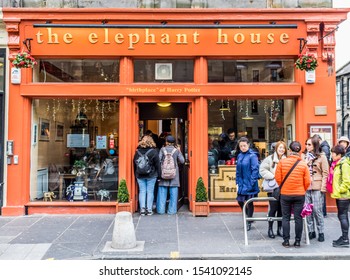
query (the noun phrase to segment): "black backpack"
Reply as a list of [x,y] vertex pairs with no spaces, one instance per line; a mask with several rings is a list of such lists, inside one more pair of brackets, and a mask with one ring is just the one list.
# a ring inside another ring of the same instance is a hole
[[147,175],[151,173],[153,169],[150,161],[147,155],[149,155],[147,154],[153,150],[149,149],[145,154],[142,154],[138,149],[137,152],[139,156],[135,161],[136,168],[136,172],[141,175]]

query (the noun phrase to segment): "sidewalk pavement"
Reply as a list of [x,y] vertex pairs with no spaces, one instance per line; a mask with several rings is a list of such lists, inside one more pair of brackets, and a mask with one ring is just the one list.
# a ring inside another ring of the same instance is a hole
[[[350,248],[332,248],[332,241],[340,236],[340,226],[336,214],[329,214],[325,220],[325,242],[318,242],[317,239],[310,240],[310,245],[306,245],[304,235],[300,248],[284,248],[281,244],[283,240],[278,236],[274,239],[267,238],[267,221],[257,221],[252,224],[252,229],[248,233],[249,246],[244,245],[243,218],[241,213],[212,213],[207,217],[193,217],[191,213],[182,207],[177,215],[165,215],[141,216],[137,213],[133,213],[133,219],[137,242],[142,245],[133,250],[116,250],[107,245],[112,241],[112,237],[115,215],[37,215],[14,217],[0,217],[0,260],[38,260],[55,259],[59,260],[126,259],[233,259],[241,260],[272,259],[311,259],[315,260],[336,259],[350,259]],[[291,242],[294,243],[294,222],[291,222]],[[255,213],[255,217],[263,217],[267,213]],[[274,222],[274,232],[278,224]]]

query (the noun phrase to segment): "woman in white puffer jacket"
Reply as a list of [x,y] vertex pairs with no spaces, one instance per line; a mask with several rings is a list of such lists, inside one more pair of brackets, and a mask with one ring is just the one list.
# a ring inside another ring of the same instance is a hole
[[[259,171],[264,180],[273,180],[275,177],[275,172],[277,165],[279,161],[287,156],[287,147],[285,142],[281,141],[278,141],[275,146],[274,153],[264,159],[260,166]],[[269,210],[268,217],[275,217],[277,212],[277,217],[281,217],[282,215],[281,205],[279,201],[269,201]],[[268,238],[275,238],[273,230],[273,221],[269,221],[268,234]],[[277,235],[283,237],[282,230],[282,222],[278,220]],[[268,191],[268,196],[271,197],[272,195],[272,190]]]

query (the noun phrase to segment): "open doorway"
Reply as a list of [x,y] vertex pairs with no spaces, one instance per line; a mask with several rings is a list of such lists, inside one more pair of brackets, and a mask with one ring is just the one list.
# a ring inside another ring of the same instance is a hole
[[[180,177],[180,186],[178,194],[178,210],[185,204],[188,204],[188,176],[189,172],[188,153],[188,119],[187,115],[188,103],[173,103],[169,106],[165,107],[158,106],[157,103],[139,103],[139,137],[141,137],[148,131],[152,131],[158,150],[165,144],[165,137],[168,135],[172,135],[176,140],[176,144],[180,147],[181,151],[185,158],[185,165],[179,165]],[[157,194],[157,185],[155,191],[155,198]]]

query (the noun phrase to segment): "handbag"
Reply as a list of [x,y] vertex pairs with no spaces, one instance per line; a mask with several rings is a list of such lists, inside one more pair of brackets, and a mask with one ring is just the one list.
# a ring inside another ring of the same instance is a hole
[[280,199],[280,193],[281,189],[283,186],[283,185],[288,177],[291,173],[292,171],[297,165],[300,161],[300,159],[298,159],[291,168],[287,174],[284,178],[281,184],[278,188],[275,188],[272,192],[272,197],[273,197],[277,200],[279,201]]
[[311,203],[304,203],[303,209],[302,210],[301,215],[303,218],[307,216],[310,216],[312,214],[313,208],[313,204]]
[[274,189],[279,187],[275,179],[265,179],[262,184],[263,190],[266,192],[272,192]]

